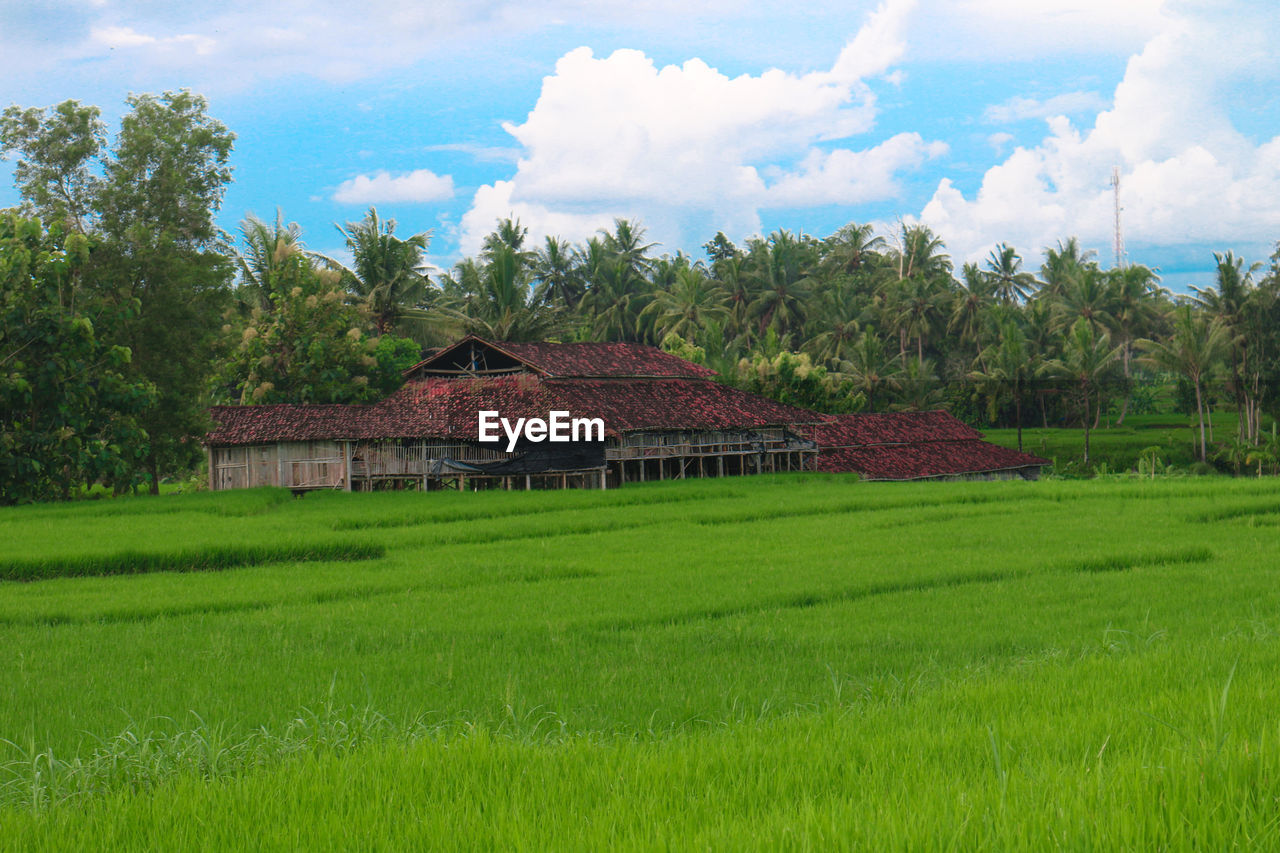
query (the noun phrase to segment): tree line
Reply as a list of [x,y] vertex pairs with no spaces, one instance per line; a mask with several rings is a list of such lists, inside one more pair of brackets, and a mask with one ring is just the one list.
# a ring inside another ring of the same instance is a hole
[[981,262],[955,266],[940,237],[921,224],[900,224],[886,235],[865,224],[849,224],[824,238],[780,230],[737,246],[720,232],[703,245],[701,257],[660,252],[638,222],[620,219],[579,245],[552,236],[535,246],[519,220],[500,220],[477,254],[444,271],[427,266],[430,232],[397,236],[395,222],[372,209],[361,220],[338,225],[350,264],[310,251],[297,224],[248,216],[234,237],[219,231],[214,221],[228,183],[234,134],[210,115],[204,98],[185,92],[134,96],[111,144],[97,108],[69,101],[49,109],[10,107],[0,117],[0,151],[13,159],[22,205],[0,215],[0,502],[66,497],[94,482],[120,492],[197,468],[211,403],[370,402],[397,388],[403,367],[467,332],[496,340],[627,341],[656,345],[717,370],[723,381],[790,403],[826,411],[948,409],[971,424],[1019,427],[1056,424],[1083,427],[1087,462],[1091,429],[1154,408],[1172,388],[1172,405],[1197,416],[1199,459],[1210,457],[1207,412],[1226,407],[1238,413],[1238,431],[1217,449],[1235,465],[1280,463],[1276,439],[1262,430],[1262,415],[1276,412],[1280,363],[1280,243],[1268,266],[1247,264],[1230,252],[1215,255],[1215,279],[1181,297],[1162,288],[1156,271],[1138,264],[1106,269],[1074,237],[1045,248],[1039,269],[1027,269],[1017,249],[1001,243]]

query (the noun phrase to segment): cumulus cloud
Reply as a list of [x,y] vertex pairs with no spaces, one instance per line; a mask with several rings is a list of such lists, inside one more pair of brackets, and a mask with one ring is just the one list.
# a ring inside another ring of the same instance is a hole
[[400,175],[394,175],[386,171],[379,171],[371,175],[358,175],[341,183],[333,194],[333,200],[345,204],[370,204],[388,202],[420,203],[447,200],[454,196],[453,178],[448,175],[440,176],[427,169],[419,169]]
[[1128,64],[1110,108],[1098,114],[1091,127],[1078,128],[1061,115],[1047,119],[1048,135],[1036,146],[1019,148],[985,173],[978,191],[969,198],[948,179],[942,179],[920,218],[940,232],[958,256],[977,258],[998,241],[1009,241],[1031,253],[1073,234],[1094,245],[1108,245],[1111,236],[1113,199],[1108,183],[1113,165],[1120,166],[1126,242],[1155,245],[1268,243],[1280,235],[1280,136],[1255,143],[1233,126],[1225,92],[1240,91],[1241,78],[1275,77],[1280,68],[1268,49],[1278,33],[1269,15],[1238,9],[1196,9],[1171,20]]
[[511,179],[480,188],[461,224],[462,252],[473,253],[498,218],[515,214],[537,235],[553,233],[579,240],[618,215],[642,218],[652,228],[654,237],[668,243],[718,227],[740,236],[760,230],[759,209],[835,203],[851,204],[894,197],[899,192],[894,175],[946,150],[914,133],[900,134],[862,151],[835,144],[873,129],[877,102],[866,80],[885,74],[905,50],[902,32],[912,2],[890,0],[879,7],[840,52],[830,69],[800,75],[772,68],[758,75],[727,76],[698,59],[660,68],[640,50],[619,50],[600,58],[584,46],[561,56],[524,123],[504,125],[520,147],[517,169]]

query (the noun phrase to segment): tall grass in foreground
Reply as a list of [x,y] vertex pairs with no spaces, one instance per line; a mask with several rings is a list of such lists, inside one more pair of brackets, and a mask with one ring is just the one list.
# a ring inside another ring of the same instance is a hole
[[[612,493],[311,495],[300,501],[271,492],[138,502],[158,510],[100,515],[96,506],[0,510],[0,562],[58,567],[152,563],[159,571],[0,584],[0,845],[19,849],[428,848],[872,847],[969,849],[1278,847],[1280,665],[1280,516],[1272,482],[1213,480],[860,485],[838,477],[782,476],[648,485]],[[205,560],[227,548],[294,558],[182,573],[178,553]],[[369,547],[369,559],[301,561],[293,548]]]
[[[75,847],[243,849],[357,847],[412,849],[797,848],[841,846],[910,849],[1269,849],[1280,843],[1280,803],[1273,785],[1280,771],[1280,724],[1257,701],[1276,659],[1214,669],[1213,679],[1194,688],[1160,691],[1158,682],[1186,663],[1176,648],[1119,642],[1083,658],[1048,660],[1016,680],[994,672],[926,686],[890,683],[786,715],[749,714],[719,726],[687,727],[660,737],[613,737],[570,731],[550,714],[496,728],[464,724],[395,726],[370,711],[301,716],[278,737],[261,731],[234,743],[209,727],[150,740],[121,735],[80,766],[57,768],[50,782],[6,790],[22,807],[5,813],[3,843],[31,850]],[[1218,651],[1252,658],[1249,639],[1220,640]]]

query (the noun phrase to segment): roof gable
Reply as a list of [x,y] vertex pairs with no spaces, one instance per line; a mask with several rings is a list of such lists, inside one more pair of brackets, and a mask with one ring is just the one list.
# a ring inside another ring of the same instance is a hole
[[551,343],[547,342],[529,343],[492,342],[475,336],[470,336],[432,355],[405,371],[409,379],[496,376],[530,372],[546,378],[604,378],[703,379],[713,377],[716,372],[650,346],[631,343]]
[[542,372],[534,365],[512,353],[505,346],[490,342],[473,335],[468,336],[435,353],[404,371],[406,378],[413,379],[431,377],[472,377],[506,375],[531,372]]

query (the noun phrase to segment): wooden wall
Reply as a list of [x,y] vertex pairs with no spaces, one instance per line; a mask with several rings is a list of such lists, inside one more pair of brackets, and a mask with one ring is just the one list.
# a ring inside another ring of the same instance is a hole
[[217,490],[263,486],[281,486],[289,488],[343,488],[345,481],[346,468],[343,443],[335,441],[308,441],[244,446],[211,448],[211,488]]

